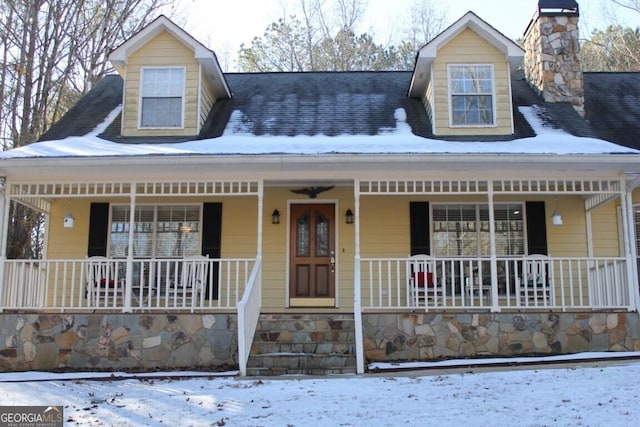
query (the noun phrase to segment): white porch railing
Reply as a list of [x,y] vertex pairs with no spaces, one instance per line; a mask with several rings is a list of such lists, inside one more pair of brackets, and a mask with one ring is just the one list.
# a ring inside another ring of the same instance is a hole
[[[134,259],[131,264],[131,279],[127,280],[127,259],[100,259],[88,258],[81,260],[5,260],[4,281],[0,298],[0,309],[19,310],[41,310],[58,311],[102,309],[124,311],[129,306],[132,311],[236,310],[257,260],[248,258],[191,260],[187,259]],[[126,301],[128,282],[130,286],[130,302]]]
[[[428,283],[416,284],[409,258],[362,258],[359,265],[360,279],[360,293],[364,310],[395,309],[431,310],[454,309],[485,309],[489,311],[539,309],[569,310],[578,309],[612,309],[633,310],[633,295],[630,291],[625,258],[559,258],[532,256],[527,257],[502,257],[496,259],[496,275],[491,274],[491,262],[489,258],[466,257],[444,258],[436,257],[420,262],[429,264],[430,277]],[[417,285],[425,287],[417,298],[411,287]]]
[[245,293],[238,305],[238,348],[239,370],[241,376],[246,376],[247,372],[247,364],[257,324],[259,320],[261,310],[262,292],[262,262],[260,257],[258,257],[248,282]]

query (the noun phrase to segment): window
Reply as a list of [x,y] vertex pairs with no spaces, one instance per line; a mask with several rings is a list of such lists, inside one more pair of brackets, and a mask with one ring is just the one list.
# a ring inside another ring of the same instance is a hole
[[[201,205],[140,205],[135,207],[134,221],[133,256],[141,258],[164,258],[181,257],[200,254]],[[128,249],[130,222],[130,205],[111,205],[111,221],[109,241],[109,253],[111,257],[118,258],[128,257]]]
[[184,72],[184,68],[142,68],[140,127],[145,128],[162,128],[183,127],[183,98],[185,81]]
[[[433,240],[433,254],[437,256],[487,256],[491,255],[488,205],[462,204],[455,205],[434,205],[432,214]],[[496,253],[500,256],[523,255],[525,247],[523,209],[523,204],[517,203],[513,204],[494,204]]]
[[450,121],[452,126],[490,126],[495,124],[494,120],[493,67],[489,65],[449,65],[450,109]]

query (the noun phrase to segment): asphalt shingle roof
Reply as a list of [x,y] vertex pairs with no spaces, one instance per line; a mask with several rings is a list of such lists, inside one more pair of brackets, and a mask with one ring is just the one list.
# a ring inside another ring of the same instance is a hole
[[[213,107],[197,139],[221,137],[224,132],[247,133],[254,135],[304,136],[377,135],[396,126],[395,111],[404,109],[413,134],[426,138],[449,140],[501,141],[533,136],[534,132],[518,110],[519,106],[539,105],[546,113],[548,124],[576,136],[595,137],[629,147],[640,148],[640,73],[585,73],[586,121],[570,105],[545,103],[527,83],[521,72],[513,73],[512,90],[514,102],[514,135],[500,136],[434,137],[428,115],[420,100],[407,97],[412,72],[312,72],[308,73],[280,73],[230,74],[224,75],[233,94],[233,98],[218,101]],[[83,135],[94,129],[122,100],[122,78],[111,74],[101,81],[40,139],[51,140]],[[145,143],[180,142],[197,137],[120,137],[120,114],[101,136],[115,142]]]
[[594,130],[598,138],[626,146],[640,149],[640,73],[585,73],[584,80],[586,118]]
[[[71,136],[80,136],[85,135],[90,132],[107,117],[107,115],[122,103],[123,80],[118,75],[108,75],[99,82],[85,95],[58,121],[52,125],[40,139],[41,141],[62,139]],[[117,122],[117,130],[120,131],[120,116],[113,122]],[[116,123],[112,123],[112,128]]]

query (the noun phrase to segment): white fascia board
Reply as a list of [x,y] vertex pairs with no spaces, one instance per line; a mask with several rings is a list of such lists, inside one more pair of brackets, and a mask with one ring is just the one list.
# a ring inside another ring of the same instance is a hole
[[86,176],[85,171],[95,177],[137,180],[173,174],[203,176],[215,170],[216,175],[234,175],[245,176],[248,171],[254,176],[264,174],[274,177],[292,172],[332,175],[338,173],[342,176],[356,176],[360,173],[383,173],[387,175],[421,173],[428,169],[431,177],[458,171],[486,176],[496,173],[519,176],[546,176],[551,173],[561,175],[602,173],[607,175],[627,173],[640,173],[640,163],[635,155],[586,155],[476,154],[386,154],[291,155],[274,154],[270,155],[212,155],[104,157],[96,158],[20,158],[3,160],[0,166],[0,175],[14,180],[37,181],[46,176],[47,180],[66,179],[70,177]]

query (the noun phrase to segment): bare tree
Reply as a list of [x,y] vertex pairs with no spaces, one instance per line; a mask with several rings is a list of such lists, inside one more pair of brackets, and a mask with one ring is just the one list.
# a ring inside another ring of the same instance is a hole
[[[0,136],[3,149],[15,148],[35,141],[83,94],[109,70],[108,55],[109,51],[150,21],[162,7],[170,4],[171,0],[3,0],[0,4],[0,128]],[[8,255],[14,257],[40,257],[41,245],[42,216],[20,205],[11,204],[11,226],[8,233],[9,249]]]
[[605,30],[597,30],[592,33],[590,39],[583,41],[581,46],[582,66],[584,71],[631,71],[635,72],[640,71],[640,29],[633,29],[616,25],[611,25]]
[[612,2],[621,7],[640,13],[640,0],[609,0]]

